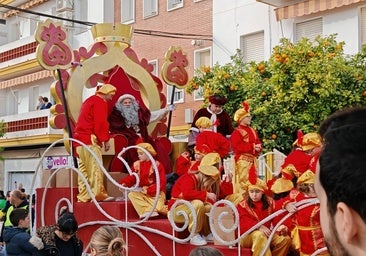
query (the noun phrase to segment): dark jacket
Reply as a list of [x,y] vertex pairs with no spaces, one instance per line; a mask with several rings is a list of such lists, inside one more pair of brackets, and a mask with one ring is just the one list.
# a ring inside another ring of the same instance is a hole
[[[37,230],[37,236],[41,238],[44,244],[44,249],[40,250],[37,255],[42,256],[70,256],[68,255],[60,255],[59,249],[56,246],[56,236],[55,232],[57,229],[56,225],[52,225],[54,226],[44,226]],[[82,254],[83,246],[82,242],[77,236],[76,234],[69,239],[74,242],[73,243],[74,252],[74,256],[81,256]]]
[[26,231],[25,229],[16,227],[5,227],[3,237],[6,244],[6,251],[8,256],[31,256],[36,254],[38,250],[38,249],[33,246],[29,241],[31,237]]
[[[16,207],[12,205],[9,206],[5,213],[4,220],[1,231],[0,240],[0,242],[4,242],[3,241],[4,228],[7,227],[12,226],[12,225],[9,218],[10,214],[11,213],[13,209],[18,208],[29,209],[29,203],[25,198],[20,205]],[[34,211],[32,208],[32,216],[34,216]],[[32,226],[33,224],[33,218],[32,220]]]

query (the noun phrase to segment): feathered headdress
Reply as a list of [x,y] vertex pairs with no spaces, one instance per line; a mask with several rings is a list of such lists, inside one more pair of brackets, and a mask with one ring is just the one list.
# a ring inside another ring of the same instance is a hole
[[234,121],[236,122],[240,122],[244,117],[249,116],[250,116],[249,104],[245,101],[243,102],[242,103],[242,108],[239,109],[235,112],[234,117]]
[[267,190],[267,186],[265,182],[257,177],[257,172],[255,168],[254,164],[252,164],[249,170],[248,177],[248,190],[253,189],[258,189],[264,192]]
[[294,147],[295,145],[299,147],[301,147],[303,143],[303,139],[304,135],[302,131],[299,129],[297,132],[297,138],[293,144]]

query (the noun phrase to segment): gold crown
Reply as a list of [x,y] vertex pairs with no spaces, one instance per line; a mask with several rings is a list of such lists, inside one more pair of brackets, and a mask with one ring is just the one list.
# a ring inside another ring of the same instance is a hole
[[103,24],[98,24],[94,25],[91,29],[92,34],[95,42],[105,42],[109,41],[116,42],[122,42],[126,43],[130,46],[132,36],[133,34],[133,27],[129,25],[122,24],[102,23]]

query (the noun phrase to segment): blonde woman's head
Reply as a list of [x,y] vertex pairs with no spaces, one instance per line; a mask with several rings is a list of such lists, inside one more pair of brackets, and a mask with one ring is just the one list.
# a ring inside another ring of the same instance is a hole
[[120,229],[116,226],[103,226],[94,231],[90,241],[91,255],[94,256],[96,255],[101,256],[123,256],[125,248],[125,242],[122,236]]

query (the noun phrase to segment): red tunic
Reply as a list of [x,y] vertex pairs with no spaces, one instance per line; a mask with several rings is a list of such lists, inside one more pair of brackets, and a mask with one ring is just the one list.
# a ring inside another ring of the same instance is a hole
[[191,201],[197,199],[203,201],[201,202],[206,202],[207,200],[207,192],[202,190],[198,190],[198,181],[195,175],[193,174],[186,174],[182,176],[178,178],[178,179],[173,186],[171,193],[171,197],[173,198],[169,200],[168,205],[168,209],[172,208],[171,207],[177,199],[185,199],[183,200]]
[[[284,225],[287,227],[288,231],[288,235],[290,235],[290,234],[293,229],[295,225],[295,220],[293,215],[292,215],[283,222],[282,225]],[[282,198],[276,201],[275,202],[275,212],[279,210],[284,209],[284,204],[289,202],[288,197],[284,197],[286,198]],[[285,212],[278,216],[273,219],[274,225],[275,225],[284,217],[289,213],[286,210]]]
[[316,172],[316,168],[318,160],[319,160],[320,154],[321,153],[314,155],[311,159],[309,165],[309,169],[314,173]]
[[176,160],[176,172],[175,172],[178,176],[182,176],[182,175],[187,173],[190,171],[197,171],[200,163],[199,161],[192,161],[189,159],[181,155],[180,154]]
[[[298,233],[300,241],[300,252],[311,255],[313,253],[317,250],[325,247],[325,242],[323,234],[321,229],[320,222],[320,204],[315,204],[299,210],[295,214],[295,224],[298,229]],[[309,199],[309,197],[306,197],[304,193],[298,192],[299,193],[294,192],[290,193],[291,202],[298,202],[305,199]]]
[[[73,137],[88,145],[92,145],[91,136],[93,134],[96,136],[98,145],[102,146],[102,142],[106,142],[110,139],[109,130],[109,124],[107,120],[108,116],[108,105],[106,101],[97,95],[93,95],[84,101],[81,107],[80,112],[77,123],[75,128]],[[74,145],[75,147],[79,146],[76,142]]]
[[[266,198],[269,200],[269,206],[266,210],[262,210],[262,205],[263,205],[262,201],[257,202],[253,202],[256,208],[252,208],[248,205],[247,200],[244,200],[239,203],[237,207],[239,213],[240,221],[240,232],[243,233],[245,232],[255,225],[260,221],[272,214],[275,206],[274,204],[275,204],[273,199],[269,197]],[[272,227],[271,226],[271,221],[266,222],[268,223],[262,224],[268,228]]]
[[[227,112],[223,111],[219,114],[217,114],[218,125],[217,128],[217,132],[222,134],[224,136],[230,135],[233,131],[232,123],[230,115]],[[208,106],[207,108],[203,108],[199,109],[194,117],[192,124],[192,127],[198,128],[195,124],[197,120],[201,117],[207,117],[210,119],[213,113],[209,110]]]
[[257,144],[261,144],[259,137],[256,131],[252,128],[248,126],[240,125],[233,131],[233,132],[230,138],[232,149],[234,153],[235,157],[237,161],[241,155],[248,155],[248,154],[253,156],[256,157],[261,153],[255,150],[255,145]]
[[223,180],[222,182],[221,180],[220,187],[220,192],[219,199],[224,199],[228,196],[232,194],[233,194],[233,186],[232,182],[227,182]]
[[[139,187],[147,187],[147,194],[153,197],[156,193],[156,178],[154,170],[151,161],[142,161],[138,160],[133,165],[133,171],[139,174],[140,182]],[[156,161],[160,179],[160,191],[165,192],[166,184],[166,178],[165,171],[163,166],[160,162]],[[123,178],[119,181],[120,184],[124,184],[128,187],[132,187],[136,183],[136,179],[134,175],[130,175]]]
[[211,131],[203,130],[205,131],[200,132],[197,137],[196,140],[196,145],[207,145],[208,147],[211,151],[207,153],[209,153],[214,152],[219,154],[221,158],[222,158],[228,155],[230,148],[230,144],[228,140],[222,134]]
[[282,173],[284,177],[291,180],[294,176],[299,177],[306,171],[310,168],[310,162],[312,158],[312,156],[306,153],[300,149],[295,149],[286,157],[282,166],[281,165],[282,171]]

